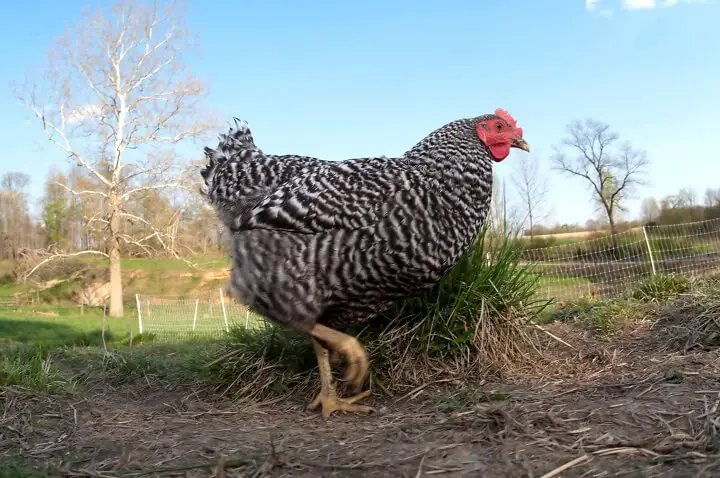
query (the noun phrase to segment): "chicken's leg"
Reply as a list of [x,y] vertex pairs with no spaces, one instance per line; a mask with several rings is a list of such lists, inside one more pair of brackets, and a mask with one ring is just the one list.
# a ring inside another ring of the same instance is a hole
[[361,413],[368,413],[374,411],[371,407],[356,404],[355,402],[367,397],[370,393],[369,390],[348,398],[338,398],[332,376],[329,357],[329,351],[318,342],[315,338],[311,338],[318,362],[321,387],[320,393],[307,408],[313,410],[320,405],[322,406],[322,416],[326,421],[334,411],[339,411]]
[[346,357],[348,364],[345,380],[350,382],[356,390],[360,389],[368,373],[369,364],[366,352],[356,338],[325,326],[316,323],[309,331],[310,335],[327,343],[329,347],[335,350]]

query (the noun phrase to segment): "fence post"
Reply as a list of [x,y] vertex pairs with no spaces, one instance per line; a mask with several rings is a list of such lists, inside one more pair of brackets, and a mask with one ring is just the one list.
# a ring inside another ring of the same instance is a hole
[[143,332],[143,328],[141,308],[141,302],[137,293],[136,295],[136,302],[138,313],[139,333],[140,334],[144,333]]
[[225,322],[226,332],[230,333],[229,332],[229,327],[227,317],[226,309],[224,301],[224,295],[223,290],[224,289],[220,288],[220,298],[224,321]]
[[646,226],[643,226],[642,229],[644,237],[648,251],[652,269],[652,273],[654,277],[656,274],[656,269],[652,250],[646,230]]
[[193,323],[192,330],[195,331],[196,329],[196,325],[198,310],[199,303],[199,299],[196,299],[196,303],[195,305]]
[[246,316],[245,327],[246,331],[248,329],[249,321],[249,309],[246,305]]

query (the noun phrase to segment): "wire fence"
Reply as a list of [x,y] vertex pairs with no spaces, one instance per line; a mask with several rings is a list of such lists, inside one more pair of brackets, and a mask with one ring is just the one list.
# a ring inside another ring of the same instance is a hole
[[[569,242],[555,246],[525,250],[522,265],[531,267],[539,276],[538,296],[564,301],[573,300],[588,296],[601,296],[610,297],[620,295],[639,282],[660,274],[677,274],[690,277],[706,275],[720,270],[720,219],[674,225],[639,227],[619,234]],[[137,295],[139,332],[153,335],[155,340],[169,340],[220,337],[235,326],[250,328],[264,327],[267,323],[264,318],[256,314],[218,290],[216,296],[203,298],[174,298]]]
[[247,307],[234,301],[219,288],[217,296],[199,298],[164,297],[136,295],[136,302],[138,313],[138,332],[145,335],[152,336],[154,341],[174,341],[178,339],[203,339],[219,337],[229,332],[234,327],[242,327],[248,329],[264,327],[266,323],[264,318],[254,313]]
[[691,277],[702,276],[720,270],[720,219],[672,225],[639,227],[622,233],[582,241],[535,249],[527,249],[524,253],[524,263],[533,267],[540,277],[538,294],[547,298],[570,300],[592,295],[610,297],[619,295],[640,281],[662,274],[676,274]]

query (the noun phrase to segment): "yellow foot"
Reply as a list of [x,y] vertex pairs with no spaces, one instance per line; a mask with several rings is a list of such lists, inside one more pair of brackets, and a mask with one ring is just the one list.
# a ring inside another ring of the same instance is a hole
[[333,412],[338,411],[356,413],[370,413],[376,411],[371,407],[356,404],[356,402],[361,400],[370,395],[370,391],[368,390],[354,396],[345,398],[338,397],[333,387],[329,390],[322,390],[312,403],[306,407],[310,410],[315,410],[320,404],[322,407],[322,416],[326,421]]

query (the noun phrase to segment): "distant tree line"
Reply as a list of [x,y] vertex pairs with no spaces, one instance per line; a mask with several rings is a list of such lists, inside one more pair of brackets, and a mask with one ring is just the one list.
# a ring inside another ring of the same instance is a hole
[[720,188],[708,188],[705,192],[703,199],[699,200],[694,190],[690,188],[682,188],[675,194],[669,195],[658,201],[652,197],[645,199],[642,204],[641,217],[642,222],[647,225],[668,225],[716,219],[720,218]]
[[[97,187],[94,179],[81,168],[73,168],[68,171],[53,169],[49,171],[42,197],[37,205],[38,214],[32,215],[28,189],[31,179],[25,172],[6,172],[0,179],[0,259],[14,260],[26,250],[48,249],[70,253],[88,250],[108,251],[106,227],[104,197],[92,194],[76,195],[69,191],[92,190]],[[172,194],[170,190],[149,189],[135,196],[126,205],[126,210],[145,221],[126,221],[122,223],[122,234],[129,239],[121,243],[122,257],[155,257],[169,254],[173,251],[185,258],[223,254],[222,230],[214,214],[197,193]],[[164,232],[154,236],[156,229]]]

